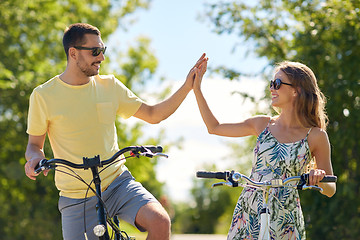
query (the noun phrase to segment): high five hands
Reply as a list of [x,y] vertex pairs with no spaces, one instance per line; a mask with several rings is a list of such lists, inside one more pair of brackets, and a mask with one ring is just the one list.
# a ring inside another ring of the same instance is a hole
[[[201,83],[201,80],[206,71],[208,58],[207,58],[205,53],[203,53],[194,66],[189,72],[187,76],[185,84],[188,88],[190,90],[194,88],[196,83],[200,81]],[[200,83],[198,83],[196,84],[200,85]]]
[[205,58],[206,60],[202,62],[202,63],[199,67],[195,69],[195,77],[193,87],[194,90],[200,90],[201,84],[202,79],[207,69],[207,64],[208,58]]

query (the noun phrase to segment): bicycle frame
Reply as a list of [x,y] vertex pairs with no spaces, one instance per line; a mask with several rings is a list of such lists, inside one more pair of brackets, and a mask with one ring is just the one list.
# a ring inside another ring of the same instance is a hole
[[[110,240],[110,236],[108,231],[107,224],[109,224],[115,233],[115,240],[135,240],[135,238],[128,236],[126,232],[120,230],[118,217],[116,215],[112,218],[107,217],[103,203],[101,200],[101,181],[98,170],[98,166],[93,166],[89,169],[91,169],[93,176],[94,183],[96,192],[99,198],[96,207],[98,218],[98,225],[95,226],[93,230],[96,236],[98,236],[100,240]],[[91,161],[100,162],[99,156],[94,156],[96,157],[89,159],[84,157],[84,161]]]
[[[261,211],[260,212],[260,226],[259,239],[264,240],[270,240],[270,212],[268,206],[268,202],[271,188],[280,188],[285,187],[294,188],[300,190],[313,189],[321,192],[324,190],[317,186],[306,186],[310,174],[303,174],[300,176],[294,176],[284,179],[273,179],[266,181],[262,182],[258,182],[254,181],[245,175],[238,172],[233,171],[215,172],[202,171],[198,171],[195,175],[199,178],[210,178],[221,179],[226,180],[226,182],[214,183],[211,187],[221,186],[223,185],[231,187],[237,187],[239,186],[257,188],[263,190],[263,199],[264,199]],[[320,182],[337,182],[337,177],[335,176],[325,176]],[[292,182],[298,182],[296,186],[288,184]],[[238,184],[243,179],[247,184]]]
[[[95,235],[99,237],[99,239],[109,240],[110,238],[107,227],[107,217],[105,212],[105,208],[102,201],[100,200],[101,196],[101,181],[98,170],[98,167],[94,166],[93,166],[89,169],[91,169],[93,177],[96,192],[99,198],[96,207],[98,218],[98,225],[94,227],[94,231]],[[115,231],[115,239],[117,240],[121,240],[122,238],[120,234],[119,224],[115,224],[115,226],[112,226]],[[92,159],[89,159],[85,158],[84,161],[93,161],[100,162],[100,160],[99,156],[97,156]]]
[[269,189],[265,191],[264,192],[264,200],[262,208],[260,212],[260,228],[259,239],[270,239],[270,233],[269,229],[270,223],[270,213],[268,208],[269,190]]
[[[161,153],[163,148],[159,146],[156,147],[152,146],[132,146],[130,147],[124,148],[119,151],[110,158],[104,161],[100,161],[100,156],[98,155],[92,158],[83,157],[83,164],[75,164],[69,161],[61,159],[51,159],[49,160],[45,159],[41,160],[39,164],[35,168],[35,173],[39,173],[44,170],[49,169],[54,169],[60,164],[79,169],[83,169],[85,170],[90,168],[93,178],[93,182],[95,186],[95,194],[98,198],[96,208],[98,219],[98,225],[95,226],[93,230],[95,235],[99,237],[99,240],[110,240],[109,231],[108,233],[107,225],[109,225],[115,233],[115,240],[131,240],[136,239],[128,236],[126,232],[120,230],[118,217],[116,215],[112,218],[108,217],[105,208],[104,203],[101,198],[102,193],[101,190],[101,181],[99,173],[99,167],[101,167],[110,164],[115,161],[118,157],[126,152],[131,152],[131,156],[135,157],[144,156],[148,157],[161,156],[167,157],[167,155]],[[87,238],[86,232],[84,233],[86,240]]]

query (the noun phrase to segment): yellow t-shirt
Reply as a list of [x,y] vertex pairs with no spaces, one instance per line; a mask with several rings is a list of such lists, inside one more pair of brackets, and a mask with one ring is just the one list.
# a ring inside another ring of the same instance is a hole
[[[66,84],[57,76],[34,89],[30,97],[27,133],[30,135],[39,136],[47,133],[55,158],[65,159],[75,163],[83,163],[83,157],[87,157],[91,158],[97,155],[103,160],[108,159],[119,150],[115,124],[116,114],[124,118],[128,118],[135,114],[143,102],[112,75],[98,75],[91,78],[90,82],[84,85],[77,86]],[[56,171],[55,176],[55,184],[60,191],[60,195],[73,198],[84,198],[87,188],[85,184],[74,178],[66,174]],[[125,160],[109,167],[100,174],[103,189],[107,188],[110,183],[126,169]],[[82,177],[88,184],[92,179],[91,169],[85,170],[77,169],[73,170]],[[64,168],[61,168],[62,171],[70,172]],[[88,196],[94,195],[90,190]]]

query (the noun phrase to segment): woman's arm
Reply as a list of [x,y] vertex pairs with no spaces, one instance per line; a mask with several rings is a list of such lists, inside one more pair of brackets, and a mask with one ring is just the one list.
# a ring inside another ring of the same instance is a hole
[[314,128],[309,136],[308,139],[313,158],[315,156],[316,166],[318,168],[310,171],[309,185],[319,185],[324,190],[322,194],[327,195],[325,196],[331,197],[335,194],[336,190],[336,183],[318,183],[325,175],[333,175],[333,171],[331,161],[331,153],[330,144],[327,133],[323,130],[319,128]]
[[195,94],[197,103],[203,120],[206,126],[209,133],[221,136],[234,137],[240,137],[252,135],[258,135],[264,128],[269,120],[269,117],[263,116],[256,116],[237,123],[220,123],[213,114],[209,107],[205,98],[201,90],[201,85],[202,79],[207,67],[207,61],[197,71],[195,78],[194,85],[193,89]]

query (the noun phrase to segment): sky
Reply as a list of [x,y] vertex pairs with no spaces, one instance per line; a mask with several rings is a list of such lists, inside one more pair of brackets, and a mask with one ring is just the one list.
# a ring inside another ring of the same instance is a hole
[[[205,11],[204,3],[210,1],[192,0],[175,1],[171,0],[153,0],[149,10],[139,10],[131,18],[137,22],[128,27],[126,32],[121,28],[112,35],[106,43],[110,50],[115,47],[125,48],[132,44],[137,37],[145,36],[151,39],[151,48],[159,62],[158,69],[153,79],[164,77],[167,81],[160,83],[156,80],[148,84],[149,93],[155,90],[159,92],[166,87],[172,86],[172,93],[176,91],[184,81],[188,72],[204,51],[209,58],[209,67],[215,67],[221,65],[250,73],[259,72],[267,63],[265,59],[256,58],[254,54],[249,54],[245,57],[245,52],[252,49],[251,43],[242,43],[233,52],[235,44],[241,41],[238,36],[230,35],[218,35],[213,32],[209,21],[199,21],[199,15],[204,15]],[[150,125],[146,127],[146,132],[149,136],[156,135],[161,129],[165,129],[167,141],[175,141],[180,137],[184,139],[181,149],[173,147],[167,153],[170,158],[160,158],[156,168],[158,180],[165,182],[165,191],[173,201],[190,201],[190,192],[196,171],[204,169],[204,164],[215,163],[219,170],[224,170],[233,163],[227,161],[224,157],[229,154],[229,148],[224,144],[230,140],[240,143],[242,139],[232,139],[224,137],[209,135],[199,113],[194,95],[191,91],[188,96],[176,112],[166,120],[157,125]],[[251,111],[255,106],[249,101],[245,101],[238,95],[230,94],[234,91],[247,91],[258,99],[264,94],[265,82],[258,79],[241,79],[241,81],[230,81],[217,76],[210,76],[207,72],[203,79],[202,89],[211,109],[220,122],[237,122],[251,116]],[[149,94],[144,93],[139,96],[151,104],[153,100]],[[134,118],[130,118],[129,121],[139,121]]]

